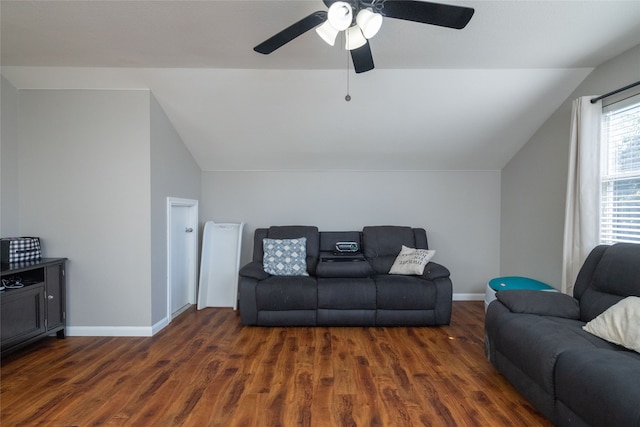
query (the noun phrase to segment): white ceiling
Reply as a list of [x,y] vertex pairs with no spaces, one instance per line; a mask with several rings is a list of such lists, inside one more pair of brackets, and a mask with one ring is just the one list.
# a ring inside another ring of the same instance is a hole
[[[327,46],[312,30],[266,57],[253,51],[252,47],[294,22],[315,11],[326,9],[321,0],[295,1],[1,1],[1,71],[17,88],[150,88],[203,170],[330,169],[501,169],[594,67],[640,43],[640,1],[602,0],[482,1],[454,0],[445,2],[472,7],[477,11],[468,26],[462,31],[386,18],[379,34],[370,43],[377,69],[358,75],[346,70],[347,54],[338,47]],[[349,85],[352,102],[343,100]]]

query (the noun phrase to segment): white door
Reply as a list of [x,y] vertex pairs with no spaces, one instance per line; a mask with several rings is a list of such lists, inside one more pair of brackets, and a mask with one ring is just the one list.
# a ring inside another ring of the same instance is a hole
[[193,234],[193,228],[189,226],[188,215],[189,206],[174,206],[172,209],[172,219],[171,230],[172,234],[171,261],[171,271],[172,275],[171,280],[172,286],[171,293],[171,313],[174,314],[182,309],[189,304],[189,280],[188,249],[190,245],[190,233]]
[[197,201],[169,198],[168,203],[168,318],[180,313],[190,305],[195,303],[196,272],[197,260]]

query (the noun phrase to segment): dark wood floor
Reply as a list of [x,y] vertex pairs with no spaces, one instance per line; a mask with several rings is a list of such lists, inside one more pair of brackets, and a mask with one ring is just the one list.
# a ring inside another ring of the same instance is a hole
[[551,425],[508,384],[483,357],[483,302],[455,302],[451,326],[420,328],[272,328],[241,327],[238,314],[229,309],[188,310],[152,338],[70,337],[62,341],[52,337],[5,358],[1,367],[0,422],[2,426],[35,425],[72,426],[110,425],[153,426],[443,426],[545,426]]

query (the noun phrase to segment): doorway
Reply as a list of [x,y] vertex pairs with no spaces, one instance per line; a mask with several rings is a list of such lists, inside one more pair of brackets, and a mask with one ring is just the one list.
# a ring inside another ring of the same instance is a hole
[[198,201],[196,200],[167,197],[167,318],[169,322],[178,315],[195,303],[197,280],[198,215]]

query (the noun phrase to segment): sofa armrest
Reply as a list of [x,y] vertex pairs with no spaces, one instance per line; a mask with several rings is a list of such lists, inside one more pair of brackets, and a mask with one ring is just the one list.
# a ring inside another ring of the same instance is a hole
[[433,280],[441,278],[446,278],[450,277],[450,271],[445,267],[437,263],[429,262],[425,267],[423,273],[420,277],[424,279],[433,281]]
[[257,279],[244,276],[240,276],[239,281],[239,308],[242,325],[256,325],[258,313],[257,306],[256,288],[258,283]]
[[239,274],[241,277],[245,277],[254,279],[259,280],[263,280],[269,277],[269,273],[265,272],[262,263],[257,261],[254,261],[249,263],[244,266],[239,270]]
[[576,299],[568,295],[560,293],[534,290],[506,290],[497,292],[496,298],[512,312],[516,313],[531,314],[543,316],[551,316],[578,320],[580,317],[579,303]]

